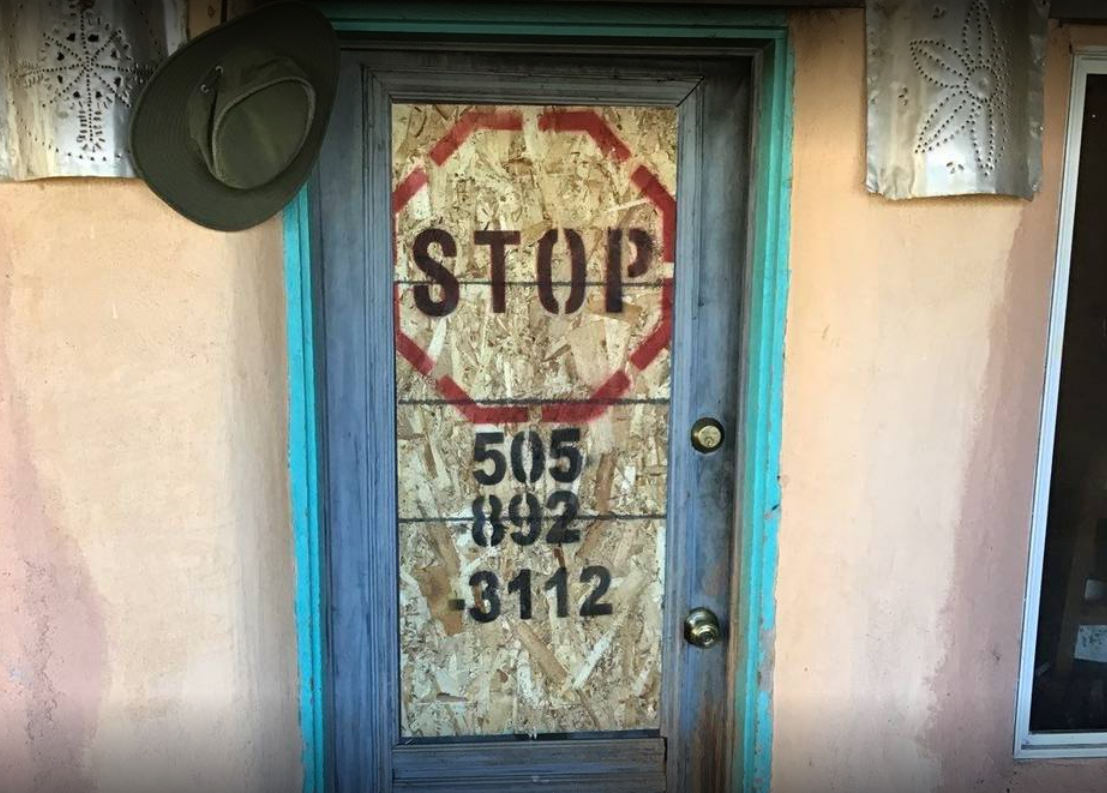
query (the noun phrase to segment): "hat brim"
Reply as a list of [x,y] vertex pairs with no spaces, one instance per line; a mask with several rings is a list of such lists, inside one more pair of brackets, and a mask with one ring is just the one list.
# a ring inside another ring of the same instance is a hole
[[[236,231],[254,226],[277,213],[293,198],[310,173],[320,147],[334,101],[339,69],[339,53],[334,29],[319,11],[301,3],[279,3],[263,6],[195,38],[167,59],[147,82],[133,110],[130,127],[131,159],[138,174],[160,198],[186,217],[206,227],[224,231]],[[293,59],[309,78],[315,92],[315,114],[299,153],[279,176],[260,187],[245,190],[228,187],[213,176],[191,140],[186,112],[188,98],[227,51],[241,47],[263,48]]]

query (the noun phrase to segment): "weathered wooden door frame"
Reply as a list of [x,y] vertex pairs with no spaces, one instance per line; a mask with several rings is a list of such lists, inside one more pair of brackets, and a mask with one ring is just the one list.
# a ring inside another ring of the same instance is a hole
[[[330,550],[325,592],[329,593],[329,721],[334,727],[331,758],[336,790],[400,790],[529,790],[528,779],[558,793],[581,789],[633,793],[716,791],[728,787],[734,715],[729,703],[737,642],[701,650],[681,640],[683,616],[697,606],[716,612],[728,637],[737,594],[736,501],[742,313],[747,242],[751,58],[742,50],[708,59],[628,46],[617,54],[580,45],[564,56],[520,44],[520,52],[479,52],[483,41],[452,45],[449,51],[398,51],[385,40],[359,42],[344,54],[335,115],[320,158],[317,198],[320,227],[315,266],[324,294],[319,354],[325,372],[321,431],[330,444],[322,456],[325,499],[324,544]],[[503,741],[471,749],[404,739],[400,730],[399,539],[396,529],[396,464],[393,324],[391,114],[393,103],[434,102],[493,104],[643,105],[676,108],[680,131],[677,174],[676,261],[672,355],[671,440],[667,515],[660,730],[652,735],[579,739],[560,747],[545,741]],[[686,436],[698,416],[714,416],[729,430],[722,446],[709,456],[695,452]]]
[[[595,37],[635,38],[659,42],[695,42],[706,49],[740,46],[753,54],[757,86],[751,218],[750,266],[747,276],[743,351],[741,423],[745,441],[741,463],[739,504],[740,552],[738,634],[741,652],[732,695],[736,719],[734,788],[746,791],[768,790],[771,761],[771,668],[779,493],[778,481],[784,315],[787,280],[791,119],[791,64],[785,16],[721,8],[691,9],[656,6],[617,9],[545,4],[514,8],[488,4],[395,6],[367,3],[325,7],[339,30],[350,33],[432,35],[539,36],[573,42]],[[286,211],[285,226],[290,395],[289,456],[297,571],[296,617],[298,627],[305,792],[322,793],[325,776],[323,620],[314,343],[317,317],[313,315],[310,244],[311,219],[305,193]]]

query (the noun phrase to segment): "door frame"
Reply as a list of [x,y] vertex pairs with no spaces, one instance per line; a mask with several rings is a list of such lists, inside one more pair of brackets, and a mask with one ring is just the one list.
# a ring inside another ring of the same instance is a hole
[[[755,86],[749,277],[746,309],[741,412],[744,443],[739,480],[739,667],[732,699],[736,714],[733,780],[743,793],[769,791],[772,741],[772,671],[780,500],[779,473],[790,208],[793,62],[785,13],[714,7],[688,8],[658,5],[618,7],[539,2],[518,7],[484,3],[418,3],[321,3],[339,33],[561,37],[570,42],[600,37],[738,44],[754,49]],[[316,323],[317,284],[312,284],[310,239],[313,221],[305,188],[284,212],[284,234],[289,400],[288,448],[291,513],[296,571],[295,610],[298,644],[304,793],[325,791],[325,614],[319,482]]]

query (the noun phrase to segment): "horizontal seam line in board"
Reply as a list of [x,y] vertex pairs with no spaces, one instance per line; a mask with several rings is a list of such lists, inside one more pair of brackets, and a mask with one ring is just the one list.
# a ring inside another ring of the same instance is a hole
[[397,405],[455,405],[459,404],[494,405],[508,406],[513,405],[581,404],[633,405],[635,404],[666,405],[670,404],[670,400],[661,398],[616,398],[591,397],[587,398],[495,398],[483,399],[479,398],[459,399],[436,398],[420,399],[397,399]]
[[[609,521],[662,520],[667,519],[667,513],[619,514],[595,514],[591,515],[579,514],[573,516],[573,521]],[[474,520],[472,516],[453,517],[443,516],[436,517],[397,517],[399,523],[413,524],[420,523],[470,523]],[[563,520],[563,516],[556,515],[542,517],[543,522]]]
[[[643,282],[624,281],[620,284],[622,288],[654,288],[658,289],[664,287],[664,280]],[[427,279],[395,279],[394,285],[417,285],[438,286],[439,282]],[[457,279],[457,283],[461,286],[472,285],[479,285],[483,286],[492,285],[493,281],[489,279]],[[507,286],[539,286],[539,281],[519,280],[506,280],[502,283]],[[595,287],[608,286],[606,281],[585,281],[580,284],[587,287]],[[556,287],[565,287],[574,286],[572,281],[551,281],[549,285]]]

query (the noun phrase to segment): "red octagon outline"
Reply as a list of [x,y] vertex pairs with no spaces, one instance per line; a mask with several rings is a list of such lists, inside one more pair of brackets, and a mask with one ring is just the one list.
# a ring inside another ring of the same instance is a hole
[[[585,133],[591,137],[602,153],[622,164],[632,156],[630,150],[594,110],[551,109],[539,116],[539,130],[563,133]],[[539,405],[541,423],[587,423],[604,414],[632,385],[625,366],[610,375],[589,399],[578,402],[552,402]],[[476,129],[522,131],[522,115],[516,111],[490,111],[468,110],[429,151],[429,158],[438,166],[442,165]],[[526,423],[530,418],[528,406],[479,404],[451,376],[445,375],[434,380],[437,390],[471,422],[483,424]],[[664,261],[675,262],[676,205],[674,198],[649,169],[640,164],[631,174],[631,182],[658,208],[662,221],[662,242]],[[658,323],[628,356],[628,363],[639,371],[645,370],[670,343],[672,328],[673,277],[664,279],[662,287],[662,314]],[[394,325],[397,351],[418,371],[429,379],[437,362],[416,341],[402,331],[399,318],[400,296],[397,286],[394,295]],[[393,219],[428,182],[427,172],[417,165],[394,189],[392,195]]]

